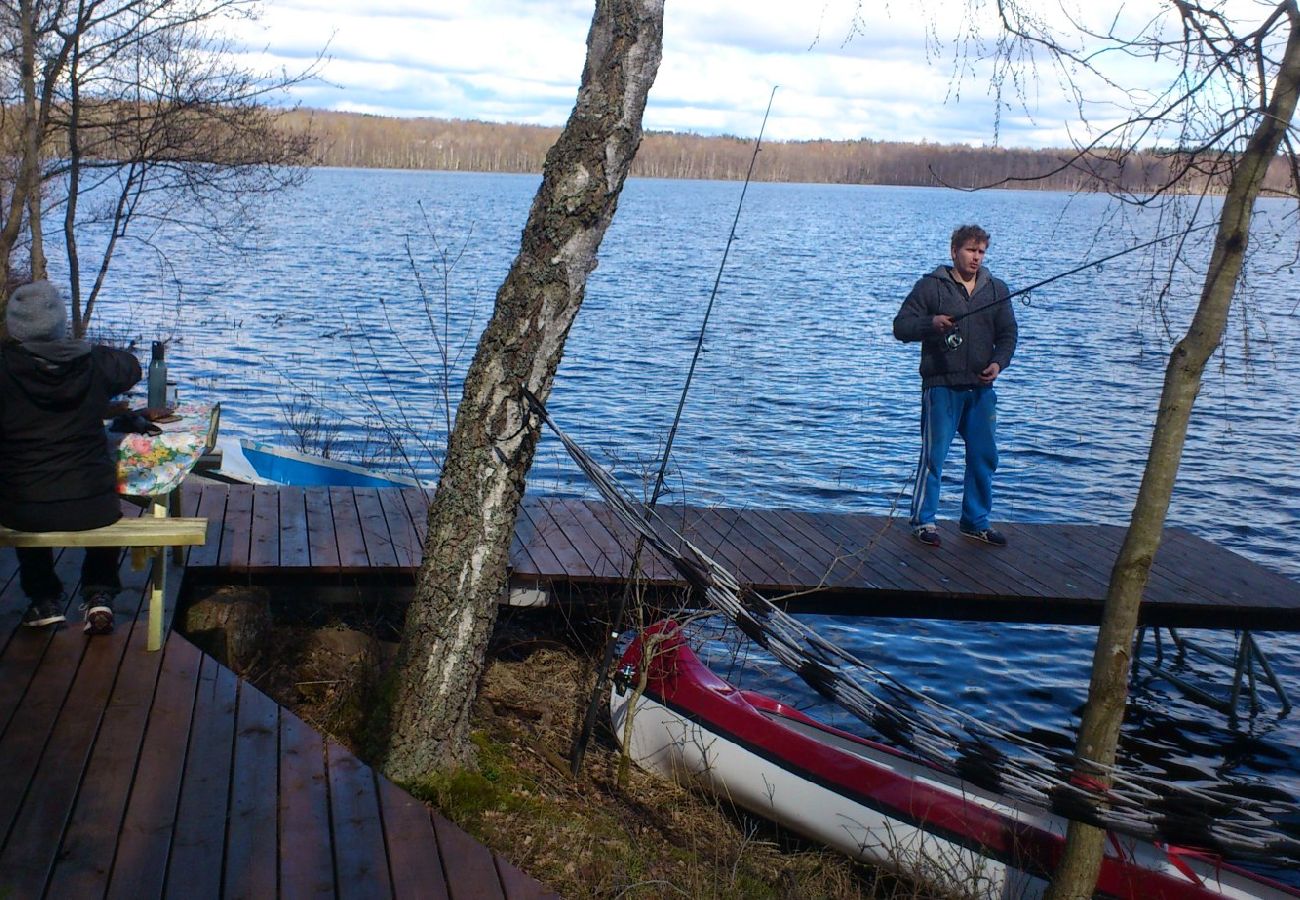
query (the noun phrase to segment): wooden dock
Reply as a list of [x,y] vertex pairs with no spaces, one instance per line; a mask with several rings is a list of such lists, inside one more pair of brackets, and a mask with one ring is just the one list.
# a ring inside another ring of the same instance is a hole
[[[1011,541],[1007,548],[994,548],[959,536],[953,523],[941,523],[942,549],[927,548],[912,540],[905,522],[877,516],[776,510],[666,507],[661,513],[686,539],[732,571],[743,582],[797,610],[853,615],[908,616],[971,620],[1086,624],[1099,622],[1109,573],[1124,534],[1120,527],[1071,524],[999,524]],[[398,574],[408,578],[420,562],[428,498],[420,489],[247,487],[213,484],[187,488],[186,503],[213,522],[207,544],[191,551],[188,565],[247,576]],[[1155,561],[1141,616],[1145,624],[1191,627],[1300,631],[1300,583],[1181,529],[1169,529]],[[512,585],[542,594],[562,585],[613,585],[623,581],[634,542],[599,501],[528,496],[522,508],[511,553]],[[649,557],[643,564],[651,581],[665,590],[682,585],[675,572],[662,560]]]
[[[159,653],[144,653],[146,577],[124,563],[117,632],[87,641],[75,622],[59,629],[21,629],[22,598],[13,554],[0,555],[0,897],[254,897],[282,895],[526,899],[553,894],[460,830],[173,633]],[[678,508],[663,511],[687,539],[765,594],[794,594],[789,604],[839,613],[1054,622],[1095,621],[1122,532],[1115,527],[1006,524],[1011,546],[1000,550],[963,539],[946,525],[938,552],[912,541],[904,524],[877,517],[788,511]],[[256,487],[194,484],[183,491],[182,512],[209,518],[208,542],[190,550],[185,572],[208,579],[393,577],[411,580],[420,560],[427,498],[421,490]],[[1300,584],[1175,528],[1157,558],[1143,611],[1146,622],[1300,631]],[[600,502],[530,496],[523,506],[511,552],[513,583],[536,592],[563,585],[616,585],[623,579],[632,542]],[[657,586],[669,591],[681,583],[665,561],[648,557],[644,565]],[[66,584],[75,584],[80,552],[61,553],[57,567]],[[183,572],[169,578],[174,610]]]
[[[58,629],[26,629],[17,625],[26,603],[17,584],[15,556],[5,552],[0,562],[0,895],[18,900],[43,897],[197,898],[298,896],[525,900],[554,896],[534,880],[381,776],[340,745],[315,731],[174,633],[160,652],[146,653],[146,572],[134,572],[124,562],[116,632],[110,636],[85,639],[78,620]],[[64,551],[56,566],[66,585],[75,585],[81,553]]]

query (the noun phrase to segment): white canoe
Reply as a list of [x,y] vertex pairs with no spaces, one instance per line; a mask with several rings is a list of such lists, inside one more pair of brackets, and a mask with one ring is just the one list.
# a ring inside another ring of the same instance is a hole
[[[1062,848],[1067,822],[1051,813],[1011,801],[961,781],[910,755],[826,726],[768,697],[735,688],[707,669],[677,634],[658,646],[649,667],[647,689],[636,701],[630,736],[624,734],[641,660],[640,638],[625,653],[621,672],[610,695],[614,731],[640,767],[686,784],[694,784],[805,837],[826,844],[864,862],[888,868],[960,895],[1001,898],[1041,896]],[[1151,900],[1158,898],[1295,898],[1299,891],[1233,865],[1211,853],[1150,842],[1111,832],[1097,892],[1101,896]],[[673,629],[670,623],[650,630]]]

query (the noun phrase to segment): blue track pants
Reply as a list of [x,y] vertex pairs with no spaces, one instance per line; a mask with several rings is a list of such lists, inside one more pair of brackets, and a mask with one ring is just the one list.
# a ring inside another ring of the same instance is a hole
[[996,419],[996,394],[992,387],[960,389],[937,386],[923,389],[921,424],[922,447],[913,491],[910,522],[913,527],[934,523],[939,506],[942,469],[954,435],[961,434],[965,445],[966,463],[960,526],[968,530],[984,530],[989,528],[992,503],[992,477],[998,462],[995,431]]

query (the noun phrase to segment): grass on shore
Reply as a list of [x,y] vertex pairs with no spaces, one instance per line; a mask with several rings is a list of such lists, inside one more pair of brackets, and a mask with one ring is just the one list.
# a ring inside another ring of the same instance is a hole
[[[411,790],[475,837],[566,898],[908,898],[928,896],[914,886],[855,863],[840,854],[803,843],[721,802],[633,768],[625,788],[618,785],[619,753],[606,726],[598,729],[579,779],[571,779],[567,759],[581,712],[591,689],[593,657],[573,629],[551,616],[530,615],[503,619],[497,629],[473,718],[478,768],[441,774]],[[286,706],[365,757],[367,708],[387,654],[382,648],[353,653],[338,647],[377,647],[338,624],[341,640],[330,640],[334,653],[323,653],[303,626],[279,626],[274,634],[274,665],[258,667],[255,682]]]

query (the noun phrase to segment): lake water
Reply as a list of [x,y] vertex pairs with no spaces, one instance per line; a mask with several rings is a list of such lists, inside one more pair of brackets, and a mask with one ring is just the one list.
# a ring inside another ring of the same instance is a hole
[[[384,430],[398,431],[420,474],[432,478],[444,429],[443,383],[452,399],[512,255],[538,179],[533,176],[322,170],[298,193],[275,199],[244,255],[234,260],[191,238],[155,236],[152,249],[132,245],[118,264],[99,314],[103,327],[141,342],[168,336],[170,368],[185,392],[221,400],[225,433],[286,444],[322,419],[335,456],[381,461],[392,455]],[[755,183],[748,194],[674,452],[669,498],[692,503],[887,513],[904,497],[917,450],[917,348],[893,340],[891,318],[916,277],[946,259],[947,236],[956,223],[978,221],[994,234],[988,263],[1014,290],[1168,230],[1149,213],[1121,212],[1123,227],[1098,231],[1111,208],[1103,198],[1032,192],[963,193],[933,189]],[[1155,249],[1136,253],[1041,288],[1016,308],[1022,338],[1013,365],[999,381],[999,469],[994,520],[1126,523],[1140,477],[1171,339],[1185,329],[1209,245],[1192,245],[1165,312],[1155,311],[1151,276],[1165,265]],[[741,191],[737,183],[636,180],[628,183],[566,350],[550,406],[559,422],[634,487],[651,475],[678,400]],[[1263,242],[1250,270],[1248,302],[1237,307],[1223,352],[1212,365],[1197,406],[1169,521],[1295,578],[1300,577],[1300,482],[1295,467],[1300,414],[1291,394],[1300,382],[1300,280],[1292,269],[1298,241],[1287,205],[1269,200],[1261,205]],[[818,625],[858,653],[945,698],[1036,735],[1069,733],[1085,693],[1093,637],[1088,629],[825,618]],[[1275,706],[1235,728],[1159,681],[1137,692],[1128,741],[1134,755],[1186,778],[1272,785],[1300,797],[1300,713],[1278,718]],[[552,438],[540,447],[530,489],[584,495],[590,491]],[[1300,637],[1263,634],[1261,644],[1300,700]],[[961,448],[954,447],[941,517],[957,517]],[[1231,635],[1198,635],[1214,646],[1231,646]]]

